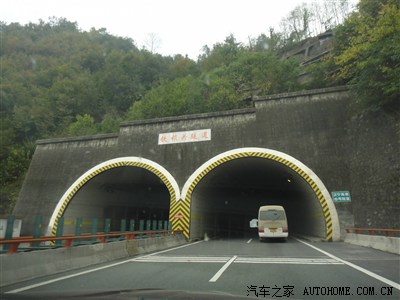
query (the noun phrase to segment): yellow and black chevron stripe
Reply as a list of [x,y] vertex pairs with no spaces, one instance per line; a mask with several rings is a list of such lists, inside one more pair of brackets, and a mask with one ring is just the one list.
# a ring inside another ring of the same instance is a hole
[[173,202],[171,197],[170,215],[169,218],[170,218],[170,222],[172,222],[172,228],[175,230],[182,230],[186,238],[189,238],[189,231],[190,209],[190,204],[184,201],[175,201]]
[[94,177],[101,173],[110,169],[119,167],[128,166],[143,168],[157,175],[166,186],[170,194],[171,204],[176,202],[176,195],[171,183],[162,172],[151,166],[147,164],[138,162],[126,161],[121,161],[104,166],[94,171],[81,180],[73,189],[68,195],[65,199],[58,213],[53,226],[52,231],[52,236],[56,235],[59,220],[64,213],[66,208],[73,197],[82,186]]
[[[258,157],[273,160],[283,164],[293,170],[303,178],[311,187],[315,193],[318,198],[323,211],[325,217],[326,237],[326,241],[332,241],[332,236],[333,232],[331,216],[327,202],[325,198],[316,183],[302,170],[297,166],[289,161],[281,157],[274,155],[266,153],[258,152],[243,152],[241,153],[233,154],[222,158],[213,163],[203,170],[195,179],[189,188],[184,202],[189,212],[190,210],[191,196],[195,187],[203,177],[213,169],[219,165],[231,160],[246,157]],[[188,224],[188,228],[184,228],[184,231],[190,233],[189,226]]]

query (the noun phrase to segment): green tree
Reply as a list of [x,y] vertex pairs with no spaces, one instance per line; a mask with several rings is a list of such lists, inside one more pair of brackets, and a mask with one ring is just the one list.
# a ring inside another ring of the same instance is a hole
[[99,132],[104,133],[115,133],[119,131],[119,126],[122,119],[118,114],[116,110],[111,110],[111,111],[105,114],[99,126],[100,127]]
[[201,104],[204,100],[202,96],[203,88],[203,82],[190,75],[189,76],[171,81],[165,81],[159,86],[154,88],[146,94],[141,100],[134,103],[133,104],[128,111],[126,116],[128,120],[143,119],[172,116],[201,112],[202,110]]
[[203,72],[207,72],[219,67],[228,65],[237,59],[239,55],[244,49],[241,43],[237,42],[234,36],[232,34],[226,38],[224,43],[218,43],[214,45],[212,50],[209,49],[208,46],[204,46],[203,51],[204,52],[199,58],[199,63],[200,67]]
[[173,57],[173,63],[169,66],[170,78],[171,79],[173,79],[183,77],[190,75],[195,75],[193,76],[199,75],[199,70],[197,64],[192,60],[186,56],[185,57],[179,54]]
[[205,90],[205,94],[207,95],[204,100],[204,106],[203,111],[210,111],[208,112],[217,111],[229,110],[232,109],[237,108],[241,105],[238,101],[239,99],[234,86],[232,82],[226,77],[217,77],[207,81],[209,82]]
[[[0,163],[0,214],[6,214],[11,213],[13,206],[17,199],[19,189],[22,183],[23,176],[28,168],[32,151],[32,144],[28,144],[12,145],[8,144],[8,145],[2,145],[2,150],[2,154],[7,156],[1,158]],[[7,143],[7,140],[2,140],[2,144],[3,142]],[[9,146],[4,149],[3,146]],[[7,149],[7,153],[3,152]]]
[[283,31],[284,37],[287,43],[296,43],[310,36],[310,23],[312,16],[312,12],[305,2],[303,4],[296,6],[289,14],[286,18],[282,20],[281,24]]
[[247,94],[253,95],[258,94],[262,95],[283,92],[294,91],[300,87],[297,80],[299,73],[299,65],[298,61],[291,59],[280,60],[271,50],[260,52],[251,52],[253,51],[242,52],[238,58],[228,66],[223,68],[214,69],[214,76],[228,77],[235,90],[238,98],[242,98]]
[[353,91],[357,98],[357,102],[363,110],[375,110],[382,107],[388,107],[392,109],[395,104],[398,108],[400,96],[400,5],[397,0],[387,0],[378,2],[374,0],[361,0],[359,4],[359,11],[354,13],[338,28],[336,36],[335,53],[335,61],[339,68],[336,78],[348,81],[352,86]]
[[76,121],[70,124],[68,128],[67,129],[67,134],[73,136],[79,136],[96,134],[98,131],[97,127],[94,121],[94,118],[88,114],[84,114],[86,115],[77,115],[76,117]]

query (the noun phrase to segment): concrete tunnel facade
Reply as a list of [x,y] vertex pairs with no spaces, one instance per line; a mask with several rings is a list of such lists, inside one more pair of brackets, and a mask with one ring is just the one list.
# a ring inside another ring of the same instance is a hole
[[[182,229],[189,239],[203,238],[205,233],[219,237],[237,237],[255,233],[248,228],[248,220],[256,217],[259,205],[282,204],[287,210],[290,232],[337,240],[344,235],[346,227],[398,228],[398,185],[390,178],[396,178],[397,152],[393,150],[396,145],[393,141],[398,140],[397,123],[384,113],[359,120],[353,118],[351,112],[351,95],[346,87],[331,88],[274,95],[253,99],[253,108],[121,123],[118,133],[39,140],[13,212],[23,222],[21,235],[30,235],[34,233],[36,214],[43,217],[42,235],[55,233],[59,218],[64,215],[66,233],[74,233],[73,221],[77,217],[83,217],[83,232],[90,232],[89,220],[110,218],[116,221],[113,230],[119,230],[118,219],[148,219],[172,222],[175,229]],[[202,132],[210,138],[206,140],[175,143],[173,138],[177,133],[186,134]],[[329,194],[334,191],[350,191],[351,202],[333,202]],[[163,137],[171,138],[170,143],[163,143]],[[104,227],[99,222],[98,230],[103,231]]]
[[[72,184],[59,201],[53,213],[48,226],[48,233],[55,236],[60,216],[66,216],[72,219],[77,216],[88,218],[101,214],[105,204],[97,193],[88,193],[79,200],[78,194],[83,190],[87,190],[91,180],[105,174],[109,171],[127,167],[143,169],[155,175],[168,191],[164,198],[169,198],[168,218],[175,230],[183,230],[184,235],[190,240],[201,239],[206,234],[212,237],[241,237],[251,234],[248,224],[251,219],[256,217],[259,206],[271,204],[279,204],[284,206],[287,211],[289,224],[291,232],[320,237],[330,241],[340,239],[340,229],[337,213],[329,193],[322,182],[315,173],[295,158],[280,152],[268,149],[258,148],[240,148],[221,153],[203,164],[189,177],[183,187],[181,195],[177,182],[169,172],[159,164],[146,159],[135,157],[124,157],[110,160],[102,163],[90,169],[81,176]],[[232,168],[236,168],[236,173],[245,173],[244,182],[228,182],[223,180],[218,182],[218,174],[212,174],[218,169],[224,167],[235,161],[241,161],[241,164],[221,171],[230,173],[235,172]],[[138,205],[141,201],[128,199],[119,204],[126,210],[133,205]],[[251,179],[245,174],[250,172],[261,178],[257,180]],[[280,184],[298,185],[293,189],[282,186],[275,180],[281,180]],[[140,203],[148,210],[152,203]],[[153,191],[147,197],[157,197],[157,192]],[[210,182],[207,178],[213,178],[217,185]],[[240,195],[236,194],[238,188],[242,190]],[[117,200],[114,196],[112,201],[114,205]],[[246,166],[253,169],[242,170]],[[143,184],[150,186],[150,181]],[[260,167],[265,170],[256,169]]]

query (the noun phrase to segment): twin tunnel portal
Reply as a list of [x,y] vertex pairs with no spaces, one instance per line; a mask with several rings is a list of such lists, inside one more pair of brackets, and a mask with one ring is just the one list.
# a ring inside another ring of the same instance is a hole
[[140,157],[122,157],[109,160],[95,166],[80,176],[69,188],[60,199],[51,217],[48,229],[51,234],[55,235],[60,218],[69,219],[80,217],[87,219],[101,216],[113,219],[115,226],[112,230],[118,230],[118,221],[122,219],[134,219],[137,225],[140,220],[169,220],[174,230],[183,230],[184,235],[190,240],[201,239],[206,234],[211,237],[232,238],[240,238],[254,235],[255,229],[249,227],[249,221],[257,217],[259,207],[263,205],[282,205],[286,209],[290,233],[320,237],[329,241],[340,239],[340,233],[338,215],[329,193],[322,182],[314,172],[298,160],[284,153],[264,148],[239,148],[222,153],[206,161],[192,173],[181,188],[170,172],[156,162]]

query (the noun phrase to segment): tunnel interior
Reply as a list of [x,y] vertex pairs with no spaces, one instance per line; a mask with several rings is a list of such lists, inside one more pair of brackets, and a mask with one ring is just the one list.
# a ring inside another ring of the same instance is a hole
[[169,221],[170,195],[168,189],[158,176],[151,172],[143,168],[127,166],[122,166],[105,171],[99,174],[87,182],[74,196],[69,203],[64,213],[64,233],[73,234],[75,231],[75,222],[77,217],[82,218],[82,232],[91,232],[93,219],[97,219],[97,232],[104,232],[105,219],[109,218],[111,221],[111,231],[120,231],[122,218],[126,220],[126,230],[129,229],[130,220],[135,220],[135,230],[139,230],[139,224],[140,220],[152,220],[151,224],[155,221]]
[[319,200],[312,188],[300,175],[288,167],[278,162],[268,159],[256,157],[246,157],[232,160],[219,165],[204,176],[196,186],[191,197],[191,212],[190,239],[204,238],[205,232],[209,237],[222,238],[257,238],[257,228],[250,228],[250,220],[257,219],[259,207],[265,205],[282,205],[286,211],[289,229],[289,234],[301,234],[325,238],[325,220]]

